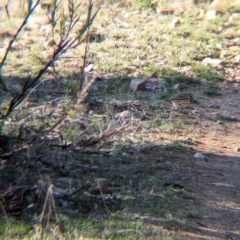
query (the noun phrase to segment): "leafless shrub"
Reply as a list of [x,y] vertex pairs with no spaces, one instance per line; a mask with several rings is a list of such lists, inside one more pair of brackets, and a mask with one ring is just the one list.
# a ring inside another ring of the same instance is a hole
[[[3,117],[2,122],[4,122],[17,106],[22,103],[27,96],[28,90],[32,88],[40,79],[46,72],[50,66],[54,66],[54,63],[58,61],[59,57],[71,49],[73,49],[82,44],[86,44],[84,58],[83,68],[84,68],[86,61],[88,45],[88,35],[89,29],[93,22],[96,16],[98,11],[93,13],[93,5],[92,0],[89,1],[86,11],[86,17],[80,28],[78,25],[82,11],[80,11],[82,7],[81,2],[79,5],[76,0],[68,0],[68,13],[66,14],[63,10],[63,0],[53,0],[50,11],[48,17],[50,22],[52,26],[52,36],[55,40],[55,37],[58,33],[58,41],[51,56],[46,59],[41,59],[42,66],[39,71],[35,74],[30,74],[28,79],[23,86],[20,93],[16,94],[9,103]],[[7,87],[2,78],[2,70],[6,62],[9,53],[16,39],[19,35],[23,28],[27,23],[29,18],[33,13],[37,7],[45,1],[43,0],[37,0],[35,4],[32,4],[32,0],[27,0],[28,11],[22,23],[11,40],[10,40],[8,44],[4,55],[0,63],[0,86],[5,92],[9,92]],[[83,83],[83,69],[82,71],[79,80],[79,85],[78,96],[85,96],[86,92],[86,89],[82,89]],[[56,26],[59,25],[59,31],[56,31]],[[74,36],[70,33],[76,32]]]

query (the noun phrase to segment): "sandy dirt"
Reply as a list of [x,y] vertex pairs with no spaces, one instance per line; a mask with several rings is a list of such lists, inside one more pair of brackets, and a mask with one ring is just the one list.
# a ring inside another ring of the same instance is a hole
[[[201,120],[202,129],[204,134],[199,139],[200,141],[194,150],[201,153],[206,157],[203,159],[194,159],[194,167],[190,169],[184,169],[181,173],[188,181],[188,186],[194,194],[196,198],[196,207],[201,210],[199,218],[194,220],[198,226],[198,230],[193,233],[184,233],[186,239],[240,239],[240,152],[236,152],[240,145],[240,83],[228,84],[224,83],[220,88],[220,95],[213,98],[205,97],[201,101],[200,108],[194,111],[199,114]],[[209,121],[214,118],[216,118],[216,121]],[[220,119],[229,119],[227,121]],[[204,110],[208,108],[210,111]]]

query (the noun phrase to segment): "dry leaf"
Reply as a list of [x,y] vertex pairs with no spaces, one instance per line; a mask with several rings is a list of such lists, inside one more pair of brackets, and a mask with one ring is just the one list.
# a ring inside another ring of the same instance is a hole
[[170,7],[166,7],[164,8],[158,8],[157,11],[158,14],[166,15],[173,14],[174,13],[174,9]]

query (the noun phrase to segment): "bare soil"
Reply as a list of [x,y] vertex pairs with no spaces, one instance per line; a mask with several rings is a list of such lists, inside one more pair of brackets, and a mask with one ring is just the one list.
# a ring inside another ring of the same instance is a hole
[[[185,177],[188,188],[191,190],[196,198],[194,203],[200,211],[200,216],[196,219],[193,218],[198,227],[192,233],[180,230],[180,235],[184,234],[187,239],[240,239],[240,185],[239,179],[240,173],[240,153],[236,151],[240,144],[240,94],[239,96],[240,87],[240,83],[230,84],[224,83],[220,88],[220,95],[215,97],[205,97],[202,100],[202,106],[207,106],[198,111],[201,122],[203,133],[198,144],[194,150],[203,153],[206,159],[194,159],[193,168],[186,168],[181,170],[179,174]],[[215,121],[210,121],[212,118],[220,115],[232,120],[226,121],[220,119]],[[206,108],[211,110],[206,112]]]

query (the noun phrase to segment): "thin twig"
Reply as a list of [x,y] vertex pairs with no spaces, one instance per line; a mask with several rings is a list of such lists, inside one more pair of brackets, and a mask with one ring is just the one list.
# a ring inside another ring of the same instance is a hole
[[6,211],[4,206],[3,205],[2,201],[0,199],[0,204],[1,206],[7,221],[7,224],[10,225],[9,219]]
[[21,31],[23,27],[27,24],[27,21],[28,19],[35,9],[39,4],[42,0],[37,0],[36,4],[31,8],[21,25],[17,31],[17,32],[9,42],[9,43],[5,52],[5,54],[0,64],[0,69],[3,66],[9,52],[11,48],[17,37]]

